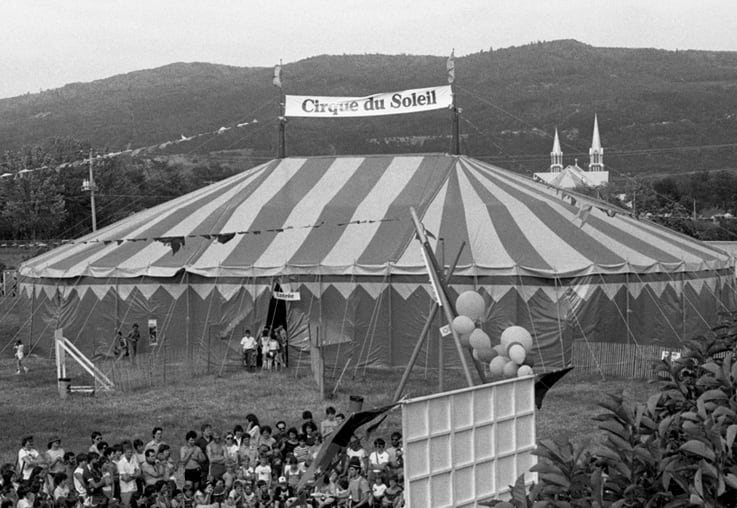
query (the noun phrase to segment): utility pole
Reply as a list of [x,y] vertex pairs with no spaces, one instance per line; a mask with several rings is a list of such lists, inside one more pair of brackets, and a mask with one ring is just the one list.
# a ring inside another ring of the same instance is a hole
[[96,215],[95,196],[95,192],[96,186],[94,181],[93,164],[93,153],[91,148],[89,154],[89,180],[83,180],[82,187],[82,191],[90,191],[91,216],[92,222],[92,231],[96,232],[97,228]]

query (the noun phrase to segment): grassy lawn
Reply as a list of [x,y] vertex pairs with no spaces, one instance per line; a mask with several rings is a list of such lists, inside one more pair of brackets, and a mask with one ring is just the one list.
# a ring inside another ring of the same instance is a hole
[[[302,410],[311,409],[317,421],[321,420],[326,406],[333,405],[340,412],[347,412],[350,394],[365,397],[364,408],[381,405],[390,401],[401,376],[402,371],[347,371],[333,400],[321,401],[309,370],[247,373],[239,369],[230,369],[221,376],[205,375],[174,384],[125,392],[99,393],[93,397],[75,395],[63,401],[57,393],[55,368],[48,359],[30,358],[31,371],[27,375],[16,376],[10,352],[4,351],[0,364],[0,463],[14,462],[22,435],[34,434],[38,451],[44,450],[48,436],[61,434],[65,450],[84,451],[89,445],[89,434],[94,430],[100,430],[108,442],[114,443],[126,438],[140,438],[148,442],[153,426],[163,426],[166,440],[176,449],[181,445],[186,432],[208,422],[222,429],[231,429],[237,423],[243,424],[246,413],[254,412],[264,424],[272,424],[283,418],[289,425],[300,423]],[[600,437],[592,417],[601,412],[596,402],[604,399],[606,392],[621,393],[643,402],[656,387],[646,381],[581,377],[572,373],[549,392],[542,409],[537,414],[537,438],[570,438],[577,441],[594,442]],[[412,375],[406,393],[416,396],[437,392],[437,379],[433,372],[426,374],[417,368]],[[385,435],[400,428],[400,411],[393,411],[377,433]],[[463,387],[463,379],[459,372],[447,372],[446,389]]]

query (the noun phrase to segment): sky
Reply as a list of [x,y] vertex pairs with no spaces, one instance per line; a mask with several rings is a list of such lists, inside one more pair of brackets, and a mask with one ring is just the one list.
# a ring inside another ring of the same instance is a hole
[[199,0],[0,0],[0,99],[55,88],[74,82],[87,82],[137,70],[153,68],[175,62],[205,62],[244,66],[272,66],[282,60],[285,64],[320,54],[363,54],[367,53],[448,55],[453,48],[456,56],[540,41],[575,39],[594,46],[641,47],[737,51],[737,1],[729,0],[473,0]]

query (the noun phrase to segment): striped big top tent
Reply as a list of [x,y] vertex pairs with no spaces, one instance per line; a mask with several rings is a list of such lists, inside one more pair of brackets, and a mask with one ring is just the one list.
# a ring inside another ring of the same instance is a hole
[[[296,157],[274,160],[135,215],[26,262],[20,269],[20,288],[35,316],[31,338],[48,344],[57,326],[83,350],[95,349],[119,327],[156,320],[158,338],[154,345],[143,340],[138,352],[166,344],[171,348],[199,352],[213,335],[239,337],[245,328],[257,330],[264,326],[275,286],[290,294],[287,324],[292,345],[318,332],[323,344],[336,344],[340,356],[351,355],[356,365],[397,366],[406,364],[431,306],[432,292],[410,214],[413,206],[427,229],[438,257],[448,266],[465,241],[452,281],[452,294],[476,288],[489,304],[483,327],[493,339],[512,323],[528,328],[536,339],[534,356],[548,368],[569,364],[574,341],[675,345],[715,324],[717,314],[731,306],[734,275],[731,258],[720,250],[586,197],[572,195],[470,157],[438,154],[405,155]],[[428,340],[428,354],[419,356],[432,364],[439,344],[447,344],[449,361],[455,356],[452,341]],[[440,319],[432,332],[437,338]]]

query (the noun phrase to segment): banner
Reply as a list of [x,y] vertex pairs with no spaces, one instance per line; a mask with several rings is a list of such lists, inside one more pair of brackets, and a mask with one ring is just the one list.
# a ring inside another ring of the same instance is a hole
[[274,291],[273,294],[274,299],[278,300],[289,301],[300,301],[300,295],[299,291],[287,292],[289,291]]
[[450,108],[453,102],[451,86],[430,87],[394,92],[376,94],[364,97],[336,97],[289,95],[285,95],[285,117],[295,117],[334,118],[376,116],[399,114],[414,113],[439,109]]

